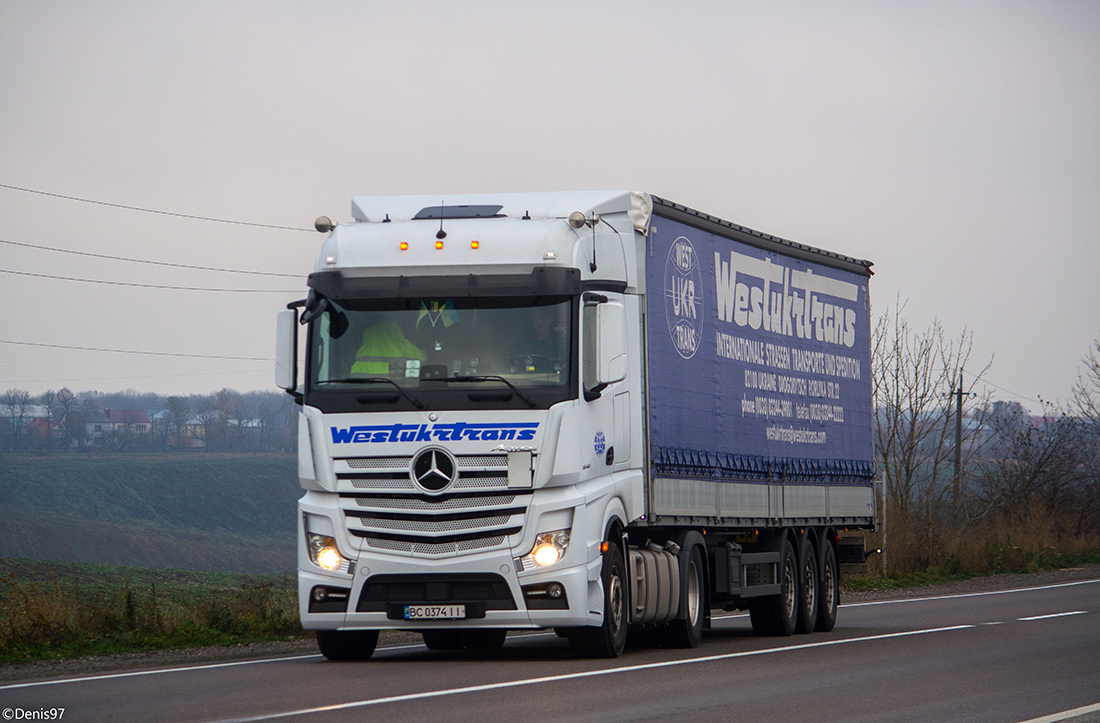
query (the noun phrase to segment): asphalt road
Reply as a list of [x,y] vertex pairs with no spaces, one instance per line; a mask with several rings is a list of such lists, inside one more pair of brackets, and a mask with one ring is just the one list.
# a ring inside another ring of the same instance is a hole
[[969,721],[1100,720],[1100,579],[1030,589],[844,605],[833,633],[776,638],[755,638],[745,615],[718,618],[697,650],[635,649],[612,661],[577,660],[554,634],[511,634],[504,649],[490,653],[437,653],[415,644],[380,648],[370,662],[333,664],[314,654],[0,685],[0,706],[4,720],[133,721],[289,720],[296,721],[470,721],[474,723],[580,721]]

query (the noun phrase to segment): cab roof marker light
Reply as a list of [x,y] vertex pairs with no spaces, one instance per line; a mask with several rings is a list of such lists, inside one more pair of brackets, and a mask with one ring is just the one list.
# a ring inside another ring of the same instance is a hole
[[472,240],[471,243],[471,248],[475,250],[479,248],[479,241],[477,240]]
[[404,251],[408,249],[408,242],[404,241],[400,242],[399,247],[402,251]]
[[444,244],[442,240],[437,240],[435,243],[435,248],[438,249],[442,249]]

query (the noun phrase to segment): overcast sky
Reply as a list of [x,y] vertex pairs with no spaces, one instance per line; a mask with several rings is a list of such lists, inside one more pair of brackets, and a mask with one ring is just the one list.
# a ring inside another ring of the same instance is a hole
[[[988,378],[995,396],[1038,409],[1036,397],[1065,400],[1100,325],[1100,11],[1098,2],[532,2],[124,2],[0,0],[0,185],[188,215],[308,229],[319,214],[349,221],[352,195],[613,189],[647,191],[757,230],[875,262],[871,296],[876,314],[907,300],[904,315],[917,328],[939,319],[951,335],[974,331],[974,372],[995,356]],[[0,389],[135,390],[174,394],[273,388],[274,317],[287,302],[301,298],[322,234],[155,215],[0,187]],[[283,274],[262,276],[133,263],[16,244],[176,264]],[[246,293],[140,287],[135,285],[256,290]],[[127,354],[38,345],[150,352]]]

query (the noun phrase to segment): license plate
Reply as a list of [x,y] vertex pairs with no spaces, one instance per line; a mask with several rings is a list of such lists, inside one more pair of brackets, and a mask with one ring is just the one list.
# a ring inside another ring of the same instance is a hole
[[409,620],[430,620],[453,619],[464,619],[466,615],[465,605],[408,605],[404,607],[404,619]]

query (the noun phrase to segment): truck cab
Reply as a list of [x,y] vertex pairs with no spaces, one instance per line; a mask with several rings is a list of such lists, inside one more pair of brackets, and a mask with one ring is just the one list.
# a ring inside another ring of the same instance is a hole
[[[641,413],[641,324],[635,250],[648,222],[647,196],[612,192],[480,196],[355,198],[352,223],[333,228],[308,279],[309,297],[283,312],[280,322],[280,385],[298,395],[303,408],[300,418],[299,593],[303,626],[319,631],[325,653],[371,648],[372,631],[396,627],[426,632],[425,640],[444,648],[504,639],[498,631],[529,628],[600,629],[604,621],[603,542],[644,513]],[[296,360],[299,328],[304,331],[305,362],[300,387]]]

